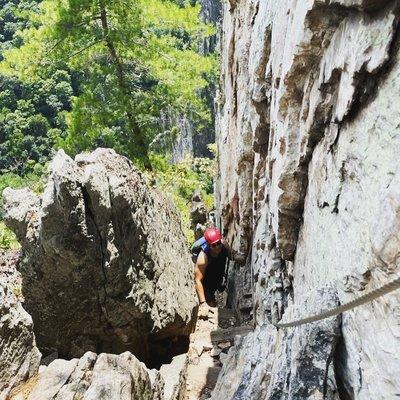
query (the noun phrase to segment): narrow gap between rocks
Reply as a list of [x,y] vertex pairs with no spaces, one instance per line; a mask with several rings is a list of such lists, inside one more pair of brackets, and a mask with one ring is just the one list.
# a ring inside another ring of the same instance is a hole
[[[135,352],[135,349],[128,346],[122,350],[120,347],[118,352],[111,342],[97,341],[95,349],[89,347],[78,356],[80,357],[88,351],[93,351],[97,354],[105,353],[118,355],[128,351],[133,354],[150,369],[159,369],[164,364],[169,364],[175,356],[187,353],[189,348],[189,335],[180,335],[170,338],[159,339],[153,338],[148,338],[147,340],[143,339],[143,348],[148,349],[148,353],[145,355],[140,355]],[[57,348],[44,348],[39,345],[39,349],[42,355],[41,365],[48,365],[54,360],[59,358],[69,360],[79,357],[72,357],[70,355],[59,352]]]

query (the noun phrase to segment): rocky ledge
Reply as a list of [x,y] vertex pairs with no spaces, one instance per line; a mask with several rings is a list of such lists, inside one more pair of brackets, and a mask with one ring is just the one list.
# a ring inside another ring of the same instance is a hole
[[0,400],[6,399],[11,390],[22,381],[35,375],[38,371],[41,355],[36,346],[33,330],[33,325],[32,318],[22,307],[21,277],[14,267],[19,255],[18,252],[7,252],[0,250]]
[[130,353],[126,352],[119,355],[107,354],[97,355],[91,352],[87,352],[79,359],[65,360],[59,359],[55,360],[47,367],[41,367],[40,373],[32,378],[27,382],[14,389],[8,400],[71,400],[75,399],[94,400],[133,400],[137,399],[150,400],[164,400],[163,392],[164,382],[157,371],[150,371]]

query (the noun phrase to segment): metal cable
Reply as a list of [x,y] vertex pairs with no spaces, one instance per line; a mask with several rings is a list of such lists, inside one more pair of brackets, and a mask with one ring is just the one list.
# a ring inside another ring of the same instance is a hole
[[397,278],[381,287],[370,292],[345,304],[329,310],[326,310],[318,314],[314,315],[304,318],[289,322],[272,323],[275,327],[280,328],[285,328],[294,327],[313,322],[325,319],[342,313],[364,304],[387,294],[400,288],[400,277]]

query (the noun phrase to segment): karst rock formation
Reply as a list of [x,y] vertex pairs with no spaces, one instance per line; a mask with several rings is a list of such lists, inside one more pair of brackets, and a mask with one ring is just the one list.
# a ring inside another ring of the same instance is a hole
[[24,380],[34,376],[37,372],[40,364],[41,355],[36,345],[33,329],[33,322],[31,317],[24,309],[22,304],[21,281],[21,277],[14,267],[18,256],[17,252],[5,252],[0,250],[0,399],[4,400],[14,387],[18,386]]
[[65,357],[81,357],[86,351],[121,353],[128,350],[145,361],[172,345],[165,339],[188,335],[196,301],[192,280],[192,263],[180,225],[178,213],[161,194],[148,187],[144,178],[127,159],[108,149],[98,149],[92,153],[78,156],[73,160],[60,150],[50,165],[50,175],[42,199],[26,189],[17,190],[7,189],[3,192],[6,223],[16,232],[22,245],[23,254],[18,265],[23,278],[23,291],[26,309],[34,319],[37,344],[50,353],[54,351]]
[[[234,252],[228,270],[227,305],[231,310],[210,310],[209,317],[194,324],[197,302],[193,284],[193,266],[180,224],[178,212],[126,158],[107,148],[69,158],[61,149],[52,161],[44,194],[40,197],[28,189],[4,190],[5,218],[22,245],[21,253],[0,253],[0,400],[207,400],[395,400],[400,396],[400,290],[336,316],[294,328],[275,328],[274,323],[310,316],[357,298],[400,276],[400,0],[224,0],[221,27],[221,80],[215,103],[218,152],[215,220]],[[204,223],[203,208],[194,198],[193,224]]]
[[286,321],[313,314],[351,300],[398,276],[400,265],[400,110],[399,2],[378,0],[228,0],[224,4],[221,87],[218,102],[218,119],[219,173],[217,187],[218,210],[222,228],[239,256],[230,268],[229,302],[245,320],[253,321],[256,330],[233,348],[221,374],[212,398],[216,400],[237,399],[333,399],[382,400],[397,398],[400,394],[400,291],[396,292],[334,318],[297,328],[276,330],[269,322]]

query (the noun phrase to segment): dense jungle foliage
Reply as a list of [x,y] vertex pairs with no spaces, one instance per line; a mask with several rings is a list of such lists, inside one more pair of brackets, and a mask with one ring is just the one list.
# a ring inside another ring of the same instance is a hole
[[[170,193],[181,211],[185,222],[188,217],[188,203],[195,189],[200,188],[209,203],[212,190],[213,162],[209,160],[199,160],[188,157],[178,165],[168,163],[169,154],[153,154],[148,147],[160,131],[160,115],[165,112],[189,116],[199,128],[209,125],[211,120],[209,106],[198,93],[214,82],[217,74],[217,61],[214,55],[200,55],[199,47],[204,39],[215,34],[215,28],[199,19],[200,6],[196,1],[170,0],[56,0],[0,0],[0,190],[7,186],[19,187],[27,185],[40,192],[46,164],[57,149],[62,148],[71,156],[100,147],[110,147],[132,159],[137,166],[147,170],[153,182]],[[0,246],[9,247],[15,244],[13,236],[0,223]]]

